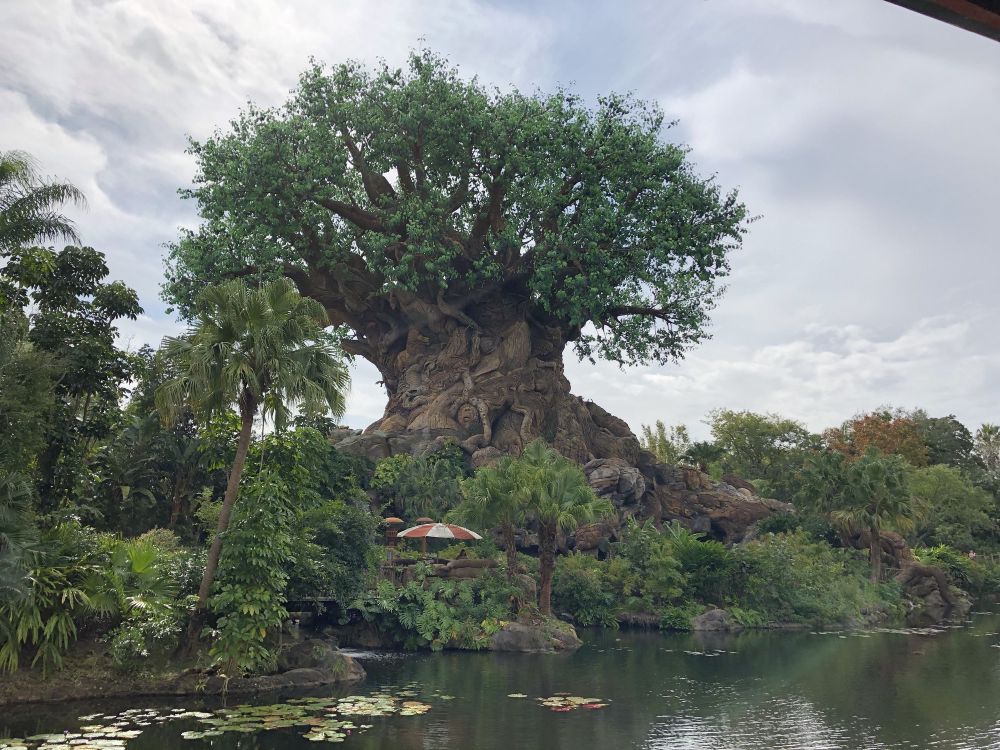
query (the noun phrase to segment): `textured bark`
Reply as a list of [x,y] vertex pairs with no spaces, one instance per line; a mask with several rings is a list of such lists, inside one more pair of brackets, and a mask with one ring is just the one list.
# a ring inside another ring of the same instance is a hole
[[[446,438],[456,439],[469,456],[473,468],[494,462],[505,454],[518,455],[530,441],[541,437],[563,455],[580,463],[597,493],[612,500],[618,511],[617,525],[629,517],[651,518],[658,523],[676,519],[693,529],[707,532],[726,541],[738,541],[752,524],[774,512],[788,512],[789,507],[713,481],[706,474],[657,464],[654,456],[643,449],[627,424],[595,404],[572,395],[563,367],[563,351],[579,332],[570,330],[529,305],[530,293],[515,285],[501,286],[447,299],[395,291],[386,298],[330,277],[309,273],[296,278],[304,292],[330,305],[331,320],[349,323],[358,337],[345,343],[346,350],[370,360],[381,372],[388,399],[383,417],[361,433],[337,436],[338,449],[377,460],[400,453],[421,453]],[[350,299],[328,293],[333,287],[350,291]]]
[[454,436],[470,455],[518,454],[528,442],[541,437],[566,456],[585,464],[595,458],[620,457],[635,464],[640,444],[625,423],[572,395],[563,368],[563,351],[569,338],[563,328],[536,320],[510,294],[497,291],[482,297],[474,296],[461,305],[439,297],[434,303],[406,294],[393,294],[396,309],[374,315],[369,325],[360,327],[368,334],[345,344],[348,349],[370,360],[379,370],[389,398],[383,417],[365,431],[371,432]]

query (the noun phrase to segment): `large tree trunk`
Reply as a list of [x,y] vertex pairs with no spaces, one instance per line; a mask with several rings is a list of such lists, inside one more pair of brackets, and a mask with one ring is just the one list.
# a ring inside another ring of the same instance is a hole
[[197,652],[201,632],[204,626],[207,613],[208,600],[218,567],[225,532],[228,528],[236,500],[252,435],[253,421],[256,414],[256,404],[251,398],[243,398],[241,404],[241,428],[234,460],[231,468],[214,538],[207,557],[205,569],[198,593],[198,600],[189,625],[183,655],[190,657]]
[[509,295],[495,294],[461,310],[441,302],[434,304],[410,298],[401,306],[390,323],[374,328],[357,351],[379,367],[389,398],[383,417],[365,431],[430,436],[448,435],[455,437],[478,465],[495,459],[499,454],[518,454],[530,440],[542,437],[563,454],[582,463],[598,458],[621,458],[634,465],[639,457],[639,443],[624,422],[572,395],[563,370],[564,331],[529,318],[525,308],[514,303]]

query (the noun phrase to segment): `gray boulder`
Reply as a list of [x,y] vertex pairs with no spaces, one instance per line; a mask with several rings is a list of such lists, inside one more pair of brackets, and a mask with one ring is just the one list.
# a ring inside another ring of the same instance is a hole
[[734,620],[729,612],[723,609],[711,609],[691,619],[691,629],[694,631],[733,631],[742,630],[742,626]]
[[537,625],[512,622],[506,625],[492,637],[490,649],[494,651],[519,652],[551,652],[565,650],[574,650],[580,647],[582,643],[571,626],[565,623],[545,622]]

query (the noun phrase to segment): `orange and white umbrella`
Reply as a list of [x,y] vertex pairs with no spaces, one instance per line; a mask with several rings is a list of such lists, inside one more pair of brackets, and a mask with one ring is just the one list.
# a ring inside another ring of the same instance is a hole
[[464,527],[452,524],[438,523],[423,523],[399,532],[397,536],[405,538],[421,538],[421,549],[422,553],[427,553],[427,538],[433,538],[463,540],[474,540],[483,539],[480,535]]
[[462,540],[477,540],[482,539],[481,535],[467,528],[453,524],[437,523],[424,523],[399,532],[397,536],[405,538],[436,538]]

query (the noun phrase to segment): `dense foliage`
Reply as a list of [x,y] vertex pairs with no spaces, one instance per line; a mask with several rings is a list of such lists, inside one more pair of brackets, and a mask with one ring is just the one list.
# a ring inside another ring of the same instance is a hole
[[688,629],[692,618],[709,607],[724,607],[744,626],[761,626],[774,623],[799,623],[837,625],[861,624],[872,612],[897,613],[900,594],[894,584],[868,584],[863,574],[865,562],[857,551],[833,547],[809,537],[804,531],[767,535],[731,549],[674,525],[659,531],[649,524],[630,523],[613,547],[611,556],[606,562],[578,553],[559,558],[554,579],[554,601],[558,611],[571,613],[581,624],[615,626],[618,622],[651,621],[666,629]]
[[704,337],[707,317],[729,268],[728,253],[740,245],[748,215],[735,195],[694,174],[683,147],[663,141],[665,118],[656,106],[619,94],[599,98],[593,107],[571,91],[528,95],[467,80],[430,51],[412,54],[404,70],[348,63],[328,69],[317,63],[303,74],[288,103],[276,110],[249,106],[226,131],[190,145],[201,169],[188,196],[196,201],[204,223],[172,248],[166,294],[185,308],[200,285],[233,274],[288,275],[326,305],[332,320],[352,329],[351,351],[377,360],[385,324],[411,298],[451,311],[503,289],[531,302],[530,317],[547,322],[582,355],[626,363],[674,358]]
[[520,593],[517,587],[497,576],[485,575],[470,581],[453,581],[426,577],[427,570],[423,567],[412,581],[398,586],[386,581],[381,581],[357,600],[355,606],[364,620],[370,623],[384,640],[408,649],[425,648],[440,650],[446,647],[472,649],[486,648],[493,634],[517,616],[510,604]]

